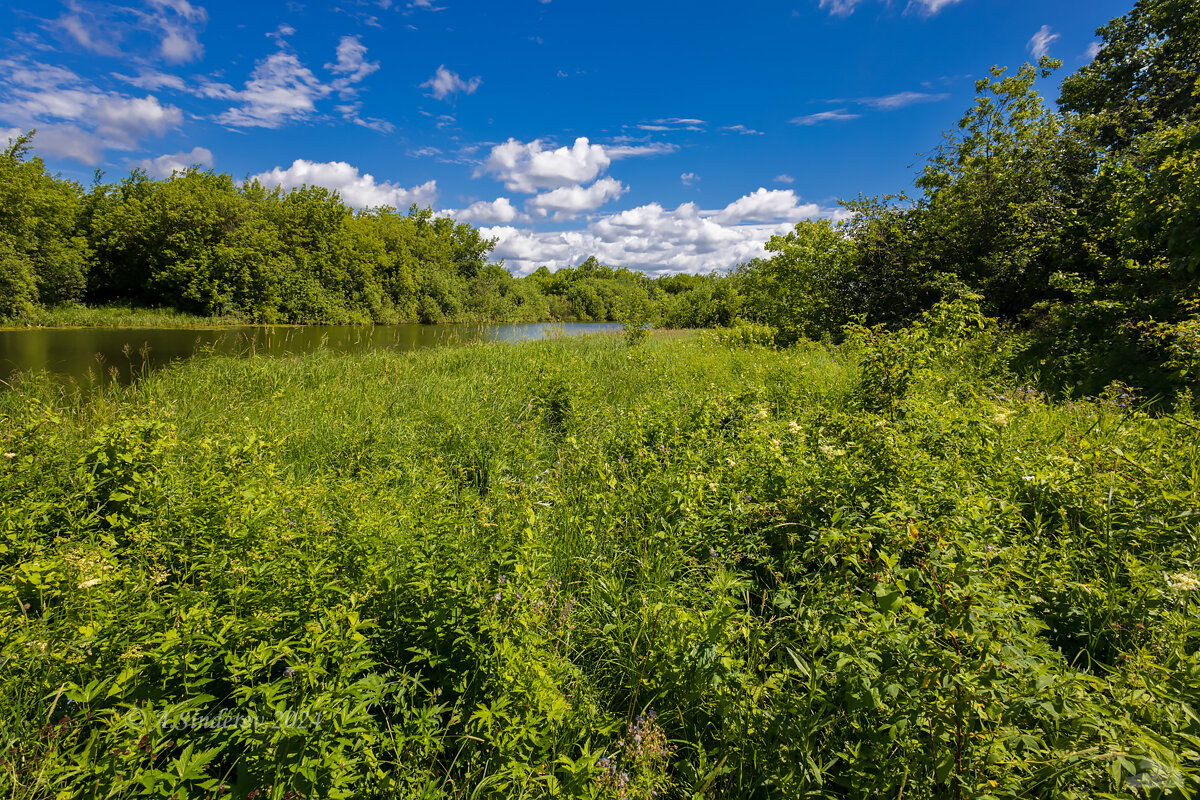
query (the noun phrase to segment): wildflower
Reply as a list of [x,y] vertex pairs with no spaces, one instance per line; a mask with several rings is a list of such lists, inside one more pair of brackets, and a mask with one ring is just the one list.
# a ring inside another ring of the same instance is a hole
[[731,458],[727,457],[725,460],[726,464],[731,468],[736,466],[736,462]]
[[498,591],[492,598],[494,602],[499,602],[502,598],[502,594]]
[[707,484],[707,489],[714,492],[718,490],[718,486],[715,482],[711,482]]
[[284,673],[285,677],[290,678],[294,676],[295,669],[290,667],[285,669]]
[[770,444],[773,449],[779,449],[781,445],[780,439],[775,438],[770,439]]
[[715,560],[718,556],[717,551],[713,548],[709,548],[708,554],[710,558]]
[[769,414],[768,410],[765,408],[760,408],[755,415],[755,419],[763,420],[768,418]]
[[507,577],[504,575],[500,575],[497,581],[499,585],[503,585],[507,583]]
[[793,434],[797,434],[801,432],[802,428],[799,423],[793,420],[788,423],[789,432]]
[[1007,425],[1013,413],[1012,411],[1005,409],[999,409],[993,416],[992,420],[995,425],[1002,426]]
[[4,452],[4,457],[11,459],[16,457],[17,454],[14,452],[6,452],[5,454]]
[[1200,581],[1192,574],[1180,572],[1173,575],[1168,576],[1168,583],[1173,590],[1180,593],[1189,592],[1200,590]]
[[95,578],[81,582],[77,586],[77,588],[82,589],[86,589],[91,588],[103,582],[103,578]]

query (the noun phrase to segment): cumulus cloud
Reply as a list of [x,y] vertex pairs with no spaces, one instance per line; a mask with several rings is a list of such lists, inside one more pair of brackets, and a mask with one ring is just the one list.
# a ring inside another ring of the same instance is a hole
[[[642,269],[654,274],[709,271],[726,268],[763,254],[763,245],[771,235],[786,233],[796,221],[807,216],[837,216],[836,212],[823,212],[814,205],[800,203],[794,193],[760,190],[734,201],[720,211],[702,211],[695,203],[685,203],[670,211],[655,202],[595,219],[583,230],[539,232],[505,224],[482,228],[483,235],[497,238],[496,254],[518,273],[527,274],[543,264],[554,267],[576,264],[592,254],[604,263]],[[747,225],[745,220],[764,220]]]
[[213,167],[214,159],[212,152],[206,148],[197,146],[189,152],[180,152],[172,154],[165,154],[156,158],[138,161],[133,165],[143,168],[152,176],[163,178],[168,177],[176,172],[184,172],[190,167],[197,165],[207,168]]
[[490,173],[502,181],[509,190],[532,194],[540,190],[589,183],[608,167],[612,159],[601,145],[591,144],[586,137],[578,137],[572,146],[548,150],[544,148],[541,140],[524,143],[512,138],[502,144],[494,146],[484,165],[476,174]]
[[252,177],[268,187],[278,186],[288,190],[307,185],[321,186],[337,192],[348,205],[358,208],[386,206],[404,210],[414,203],[421,206],[430,205],[436,200],[437,190],[436,181],[432,180],[411,188],[404,188],[390,181],[378,181],[370,173],[362,173],[355,167],[345,162],[314,162],[297,158],[289,168],[276,167],[269,171],[258,174]]
[[599,180],[587,187],[576,185],[558,188],[546,193],[535,196],[526,202],[527,209],[536,216],[547,217],[552,211],[557,219],[567,219],[576,217],[580,213],[593,210],[607,202],[617,199],[627,192],[628,188],[615,179],[608,177]]
[[1051,29],[1049,25],[1043,25],[1030,39],[1027,45],[1027,48],[1034,58],[1039,59],[1048,54],[1051,46],[1054,42],[1060,38],[1059,34],[1052,33]]
[[325,85],[292,52],[281,49],[257,63],[244,88],[233,95],[242,102],[218,116],[217,121],[230,127],[251,127],[278,128],[290,121],[310,115],[316,111],[316,101],[328,95],[332,88]]
[[680,179],[685,186],[692,186],[696,181],[700,180],[700,176],[693,172],[686,172],[681,174]]
[[790,120],[791,124],[803,126],[811,126],[820,124],[826,122],[832,122],[847,121],[859,118],[861,115],[848,112],[847,108],[841,108],[797,117]]
[[1102,48],[1101,43],[1093,41],[1088,46],[1085,52],[1085,58],[1090,61],[1094,59],[1099,53]]
[[501,144],[494,146],[484,164],[476,171],[475,176],[490,174],[503,182],[508,190],[532,194],[544,189],[553,189],[588,184],[602,174],[614,160],[631,157],[656,155],[677,150],[676,145],[662,144],[607,146],[591,143],[587,137],[580,137],[571,145],[548,150],[540,139],[526,143],[512,138]]
[[479,201],[459,211],[446,212],[460,221],[480,225],[508,224],[520,218],[521,214],[508,198],[500,197],[492,201]]
[[178,107],[162,103],[154,96],[136,97],[99,89],[65,68],[20,60],[0,59],[0,118],[26,129],[38,128],[35,147],[43,153],[71,158],[89,165],[99,163],[109,149],[127,150],[136,149],[144,138],[162,136],[182,123],[183,113]]
[[779,220],[797,220],[817,216],[821,210],[814,204],[800,204],[799,199],[793,190],[769,190],[761,187],[753,193],[743,196],[712,216],[717,223],[732,224],[750,221],[765,222]]
[[878,97],[863,98],[857,102],[879,109],[888,111],[903,108],[914,104],[936,102],[944,100],[950,96],[946,93],[932,93],[912,91],[903,91],[894,94]]
[[475,76],[465,81],[456,73],[447,69],[444,65],[440,65],[436,71],[435,75],[424,83],[420,84],[420,88],[429,88],[433,97],[440,100],[461,92],[472,95],[482,83],[481,77]]
[[774,182],[779,183],[787,184],[791,184],[795,182],[795,178],[788,174],[784,173],[779,175],[774,178]]

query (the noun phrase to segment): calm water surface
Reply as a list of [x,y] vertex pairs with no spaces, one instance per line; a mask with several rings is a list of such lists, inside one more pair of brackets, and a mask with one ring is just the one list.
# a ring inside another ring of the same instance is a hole
[[351,326],[256,326],[197,329],[175,328],[97,328],[41,329],[0,331],[0,379],[9,384],[19,373],[47,371],[61,378],[85,386],[116,381],[127,383],[140,373],[204,352],[247,355],[254,354],[280,355],[306,353],[322,347],[338,352],[356,352],[379,348],[402,350],[483,341],[519,341],[543,338],[552,335],[593,333],[620,330],[620,325],[605,323],[540,323],[503,325],[406,325],[363,327]]

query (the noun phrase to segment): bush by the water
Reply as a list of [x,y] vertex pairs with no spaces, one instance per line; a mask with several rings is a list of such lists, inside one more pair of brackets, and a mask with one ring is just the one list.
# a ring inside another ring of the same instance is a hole
[[1100,398],[1054,403],[1005,372],[1006,338],[962,306],[945,307],[900,333],[857,327],[840,348],[764,349],[756,335],[653,337],[631,348],[619,336],[279,360],[210,357],[78,399],[33,378],[0,397],[0,642],[0,787],[8,797],[467,798],[1025,797],[1192,796],[1200,786],[1200,585],[1197,581],[1199,425],[1186,397],[1173,414],[1150,415],[1119,385]]

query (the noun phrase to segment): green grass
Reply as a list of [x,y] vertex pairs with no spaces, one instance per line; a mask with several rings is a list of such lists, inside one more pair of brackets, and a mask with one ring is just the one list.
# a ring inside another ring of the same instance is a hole
[[70,304],[45,308],[37,307],[26,316],[18,319],[0,320],[0,328],[95,327],[209,327],[254,324],[244,318],[235,316],[212,317],[195,315],[164,308],[139,308],[121,305],[89,306],[78,304]]
[[[200,359],[82,399],[33,380],[0,397],[0,549],[3,559],[0,683],[0,788],[10,797],[720,797],[1089,797],[1196,792],[1200,679],[1196,534],[1200,513],[1200,455],[1192,411],[1150,417],[1115,391],[1102,401],[1053,404],[1002,371],[997,337],[945,338],[931,322],[929,336],[861,334],[841,349],[767,350],[728,335],[655,336],[633,348],[614,336],[340,356]],[[216,727],[222,709],[241,724]]]

